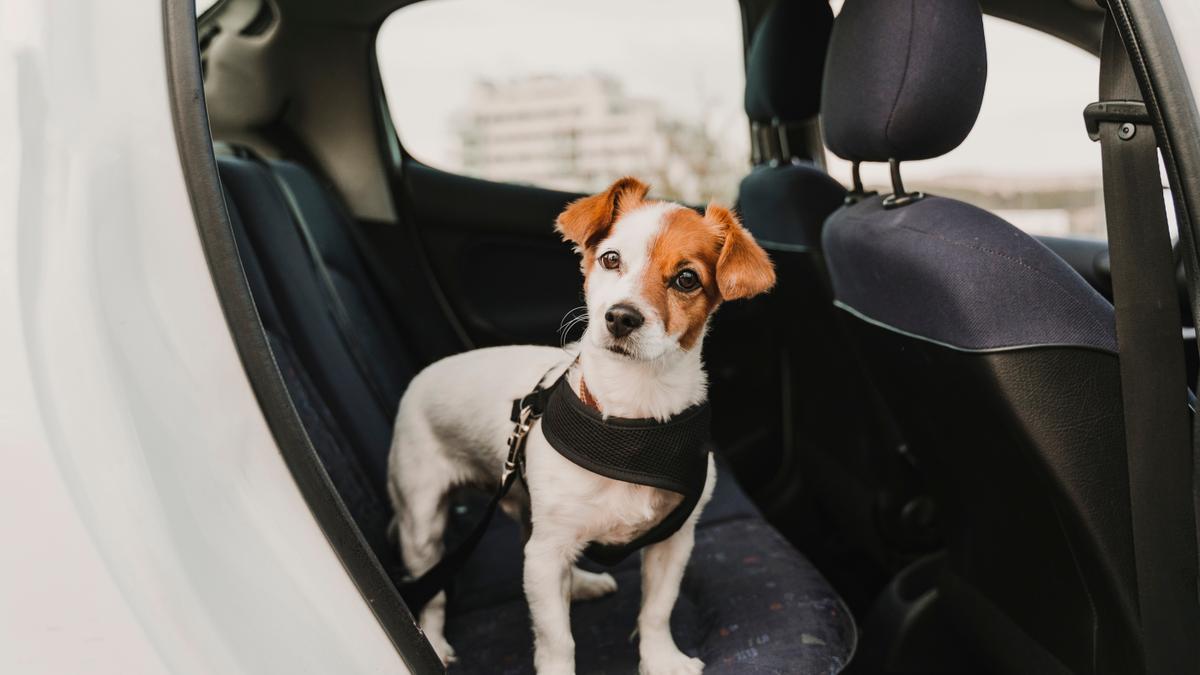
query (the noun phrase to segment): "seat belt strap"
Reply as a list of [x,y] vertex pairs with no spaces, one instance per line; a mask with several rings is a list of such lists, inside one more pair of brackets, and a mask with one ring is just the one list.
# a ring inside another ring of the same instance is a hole
[[1143,660],[1148,674],[1195,672],[1200,666],[1200,606],[1197,594],[1197,547],[1193,489],[1193,459],[1189,414],[1183,394],[1187,389],[1174,263],[1161,183],[1155,133],[1127,53],[1111,11],[1105,23],[1100,66],[1100,101],[1084,111],[1090,134],[1101,143],[1105,207],[1111,259],[1132,521],[1132,533]]

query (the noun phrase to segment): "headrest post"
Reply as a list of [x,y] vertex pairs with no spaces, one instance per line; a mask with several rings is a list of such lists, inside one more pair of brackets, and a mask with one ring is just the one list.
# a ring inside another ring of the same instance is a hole
[[877,194],[876,190],[868,192],[864,188],[861,176],[861,161],[854,161],[852,164],[852,190],[845,195],[844,200],[844,205],[851,205],[856,203],[867,197]]
[[904,196],[905,192],[900,171],[900,162],[892,157],[889,161],[890,172],[894,195],[898,197]]
[[910,193],[905,191],[900,171],[900,161],[892,157],[889,161],[893,190],[893,194],[886,196],[883,201],[883,206],[887,209],[897,208],[911,204],[924,198],[924,194],[920,192],[916,192]]
[[787,125],[781,122],[778,117],[772,120],[772,125],[775,129],[780,149],[780,160],[783,162],[791,162],[794,158],[790,148]]

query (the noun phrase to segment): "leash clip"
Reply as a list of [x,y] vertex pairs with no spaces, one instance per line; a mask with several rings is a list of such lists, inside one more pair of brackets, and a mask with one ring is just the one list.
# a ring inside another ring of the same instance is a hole
[[508,454],[504,466],[501,478],[502,483],[506,482],[517,468],[520,455],[524,447],[525,439],[531,428],[532,422],[535,417],[532,406],[526,405],[515,411],[514,417],[515,425],[508,439]]

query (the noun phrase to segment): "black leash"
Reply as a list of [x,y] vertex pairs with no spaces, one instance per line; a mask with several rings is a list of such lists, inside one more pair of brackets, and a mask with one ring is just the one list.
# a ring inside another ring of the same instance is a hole
[[1116,21],[1129,21],[1120,4],[1112,1],[1106,21],[1101,53],[1100,102],[1090,105],[1084,115],[1093,139],[1101,142],[1104,196],[1111,255],[1132,520],[1132,533],[1143,661],[1148,675],[1194,672],[1200,662],[1200,606],[1197,602],[1197,547],[1193,492],[1193,453],[1186,402],[1181,394],[1187,390],[1175,272],[1160,177],[1155,132]]
[[544,414],[550,389],[544,386],[544,380],[557,366],[545,374],[531,392],[520,399],[514,400],[510,418],[514,425],[507,442],[508,452],[503,468],[499,487],[470,533],[449,553],[445,555],[431,568],[417,578],[403,580],[399,586],[399,592],[412,612],[417,612],[449,585],[456,573],[461,569],[480,542],[492,520],[500,503],[509,492],[516,480],[524,474],[524,454],[528,434],[534,423]]

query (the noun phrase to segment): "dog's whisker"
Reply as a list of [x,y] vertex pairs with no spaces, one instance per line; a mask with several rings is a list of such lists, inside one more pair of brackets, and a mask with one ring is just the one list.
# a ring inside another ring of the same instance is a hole
[[587,312],[587,306],[579,306],[567,311],[560,322],[559,330],[561,330],[564,325],[578,316],[576,313],[581,311],[585,316]]
[[577,314],[565,316],[559,327],[558,332],[562,332],[566,330],[571,326],[581,321],[586,322],[588,319],[588,315],[585,307],[583,312]]
[[570,329],[574,327],[578,322],[574,322],[563,329],[560,335],[560,346],[564,346],[569,341],[570,333]]
[[586,313],[576,317],[564,325],[559,329],[560,337],[560,347],[564,347],[567,343],[570,331],[573,327],[579,324],[585,324],[589,321]]
[[575,317],[567,322],[563,323],[559,328],[557,332],[562,333],[568,330],[575,325],[581,323],[587,324],[588,318],[586,314]]

